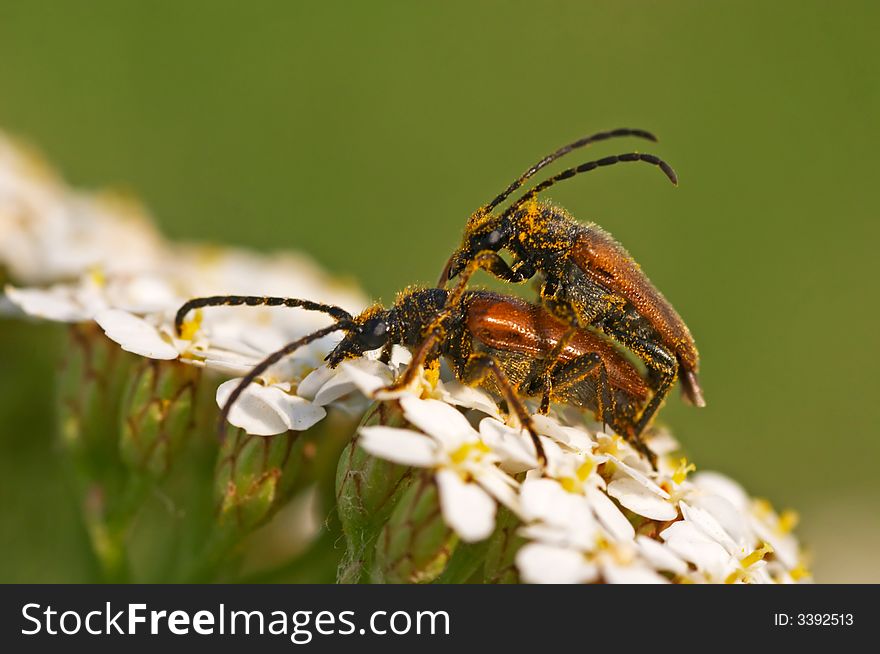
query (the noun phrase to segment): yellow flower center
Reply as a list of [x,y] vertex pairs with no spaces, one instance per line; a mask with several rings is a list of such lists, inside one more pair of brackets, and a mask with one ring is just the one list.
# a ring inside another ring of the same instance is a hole
[[624,440],[619,436],[613,433],[609,438],[600,440],[600,445],[598,449],[599,453],[603,453],[619,458],[621,445]]
[[811,574],[807,568],[803,563],[799,563],[797,566],[790,571],[790,575],[793,580],[798,581],[806,577],[809,577]]
[[96,266],[91,268],[88,272],[89,277],[94,284],[99,287],[104,287],[106,284],[106,277],[103,270],[100,267]]
[[200,328],[202,323],[202,310],[198,309],[194,313],[192,318],[183,322],[181,326],[180,338],[186,340],[192,340]]
[[[781,534],[788,534],[796,527],[799,522],[799,514],[793,510],[789,509],[784,511],[779,515],[776,527],[777,531]],[[772,504],[765,499],[755,499],[753,506],[753,511],[758,518],[764,520],[771,520],[774,514],[774,510]]]
[[424,369],[425,374],[425,378],[431,389],[435,389],[440,377],[440,370],[439,359]]
[[780,516],[778,526],[779,531],[783,534],[788,534],[796,527],[799,522],[799,515],[795,510],[784,510]]
[[753,503],[753,509],[756,516],[763,519],[766,518],[773,513],[773,509],[772,505],[768,500],[761,498],[756,498]]
[[693,472],[697,469],[694,463],[688,463],[687,458],[681,458],[678,466],[672,475],[672,479],[675,484],[678,485],[682,484],[686,479],[689,472]]
[[584,492],[584,486],[586,481],[592,472],[595,466],[593,461],[588,459],[576,469],[574,476],[567,476],[559,477],[557,481],[567,492],[581,494]]
[[459,465],[469,460],[478,461],[482,459],[485,454],[491,452],[491,449],[481,441],[466,442],[460,446],[449,454],[451,460],[454,464]]
[[769,554],[774,552],[773,546],[765,542],[761,546],[740,560],[740,568],[729,575],[725,580],[725,584],[732,584],[745,579],[748,575],[748,568],[763,560]]

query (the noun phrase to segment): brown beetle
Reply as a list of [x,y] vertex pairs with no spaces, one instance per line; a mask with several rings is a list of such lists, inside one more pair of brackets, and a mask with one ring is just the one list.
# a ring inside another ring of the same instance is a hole
[[[338,307],[298,299],[249,296],[215,296],[190,300],[177,312],[176,325],[179,330],[188,311],[201,307],[227,305],[262,305],[297,307],[329,314],[336,322],[281,348],[254,367],[231,393],[221,412],[221,429],[230,410],[245,388],[267,369],[295,350],[336,330],[347,333],[326,358],[330,367],[381,347],[386,361],[394,343],[415,349],[412,362],[394,386],[403,387],[413,381],[420,364],[431,366],[442,356],[446,357],[460,382],[478,386],[504,398],[533,439],[539,459],[544,460],[543,448],[521,397],[541,397],[544,408],[552,401],[588,409],[654,460],[635,432],[635,422],[651,396],[651,391],[637,369],[605,338],[589,329],[570,330],[569,326],[538,306],[517,298],[484,291],[466,291],[466,273],[456,289],[412,288],[400,293],[391,309],[373,306],[355,317]],[[470,269],[479,266],[479,257]]]
[[[678,180],[671,166],[654,155],[633,152],[608,157],[569,168],[536,185],[498,215],[493,210],[540,169],[573,150],[611,137],[634,136],[656,141],[652,135],[642,130],[621,129],[597,134],[576,141],[543,158],[519,177],[503,192],[471,216],[466,227],[461,246],[451,255],[441,276],[439,287],[460,273],[478,257],[483,269],[498,278],[515,283],[523,282],[539,274],[543,277],[540,295],[543,305],[570,325],[572,335],[578,328],[593,326],[632,351],[645,363],[654,394],[636,424],[636,435],[640,434],[662,403],[675,380],[680,377],[684,396],[697,407],[706,405],[697,377],[699,357],[693,338],[683,320],[623,247],[598,225],[580,223],[561,208],[536,201],[537,195],[558,182],[597,168],[625,162],[643,162],[659,167],[675,185]],[[510,265],[496,253],[507,250],[513,256]]]

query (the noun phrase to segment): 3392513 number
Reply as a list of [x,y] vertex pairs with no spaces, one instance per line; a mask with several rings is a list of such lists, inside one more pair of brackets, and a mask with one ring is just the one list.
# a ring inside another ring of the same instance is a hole
[[851,626],[854,622],[853,614],[845,613],[808,613],[804,614],[798,614],[796,623],[800,626]]

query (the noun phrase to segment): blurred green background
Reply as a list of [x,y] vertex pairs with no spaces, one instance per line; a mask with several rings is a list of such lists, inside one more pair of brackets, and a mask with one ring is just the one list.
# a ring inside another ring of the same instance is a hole
[[[708,408],[698,411],[672,399],[662,414],[701,469],[718,469],[741,481],[753,493],[801,510],[801,536],[814,551],[819,581],[880,581],[880,485],[875,352],[877,335],[876,244],[880,235],[876,182],[880,145],[880,75],[876,40],[880,10],[871,2],[528,2],[362,3],[92,1],[83,3],[0,1],[0,127],[34,142],[75,186],[126,186],[145,200],[166,233],[175,238],[307,251],[330,270],[358,279],[369,293],[386,301],[408,283],[434,281],[470,213],[537,158],[578,135],[620,126],[643,127],[661,136],[659,145],[619,141],[576,156],[576,161],[641,147],[673,163],[682,181],[677,190],[649,167],[621,165],[554,188],[551,197],[585,220],[596,220],[623,242],[689,323],[700,347]],[[95,573],[51,430],[52,373],[60,341],[55,327],[0,323],[0,581],[82,581]]]

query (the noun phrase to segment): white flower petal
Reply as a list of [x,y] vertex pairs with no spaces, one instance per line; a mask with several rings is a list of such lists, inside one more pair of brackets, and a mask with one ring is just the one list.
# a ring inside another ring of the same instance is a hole
[[110,339],[116,342],[125,350],[148,358],[164,360],[176,359],[179,353],[173,346],[163,339],[158,330],[145,320],[125,311],[114,309],[108,309],[98,313],[95,319]]
[[[245,430],[248,434],[268,436],[283,433],[289,430],[302,431],[314,425],[326,416],[326,410],[302,398],[288,394],[276,386],[262,386],[258,384],[251,384],[241,395],[231,409],[229,416],[230,423]],[[217,390],[216,397],[218,406],[222,407],[241,379],[232,379],[220,385]]]
[[666,578],[654,571],[642,565],[619,565],[607,563],[603,563],[601,566],[602,575],[606,582],[612,584],[666,584],[670,582]]
[[692,507],[682,500],[679,504],[684,519],[702,531],[709,537],[724,547],[729,553],[735,554],[742,550],[742,545],[735,542],[735,541],[714,516],[705,510],[698,507]]
[[717,580],[721,579],[733,561],[729,553],[718,543],[692,524],[685,520],[676,522],[660,533],[661,537],[675,554],[692,563],[700,570],[708,573]]
[[502,504],[516,513],[520,513],[519,498],[517,491],[519,485],[517,481],[509,476],[501,470],[493,465],[486,465],[476,477],[477,483]]
[[602,525],[610,534],[614,538],[619,541],[628,541],[634,539],[635,533],[632,525],[620,510],[604,492],[594,487],[587,487],[586,492],[587,497],[597,518]]
[[482,439],[500,459],[500,464],[505,471],[511,474],[515,474],[536,468],[538,464],[533,443],[527,431],[512,428],[493,418],[487,417],[482,420],[479,425],[479,431]]
[[652,492],[642,484],[631,478],[621,477],[610,482],[607,489],[608,494],[618,500],[621,505],[639,515],[655,520],[666,521],[675,519],[678,515],[676,507],[671,503]]
[[130,277],[118,278],[110,281],[106,292],[112,299],[113,306],[134,313],[158,313],[182,303],[181,299],[175,294],[167,281],[151,274],[143,274]]
[[[406,347],[396,344],[392,345],[392,353],[390,359],[390,364],[393,368],[398,369],[408,366],[412,359],[412,354]],[[381,347],[377,352],[381,353]]]
[[7,285],[5,289],[6,297],[26,314],[32,316],[59,322],[79,322],[91,319],[91,314],[67,292],[59,288],[46,290],[32,288],[22,289]]
[[[563,489],[557,481],[545,478],[527,479],[520,487],[520,500],[524,519],[528,521],[539,520],[553,524],[565,525],[571,515],[569,493]],[[587,513],[591,513],[588,503],[584,502],[581,508],[585,509]]]
[[[188,353],[198,355],[203,357],[201,362],[205,367],[225,375],[232,375],[238,377],[244,376],[259,363],[260,359],[253,358],[233,352],[231,352],[209,348],[208,350],[202,351],[190,349]],[[198,363],[198,361],[183,357],[181,360],[191,363]],[[182,349],[178,344],[178,349]]]
[[692,475],[691,480],[696,487],[700,489],[723,497],[739,510],[745,510],[749,505],[750,500],[747,494],[739,484],[722,474],[712,471],[702,471]]
[[457,409],[437,400],[423,400],[411,395],[404,395],[400,400],[406,419],[412,424],[425,433],[437,439],[448,448],[453,448],[465,442],[476,440],[478,435],[467,420]]
[[671,499],[670,494],[650,479],[647,475],[633,467],[625,463],[618,458],[613,456],[607,457],[614,462],[620,472],[624,473],[655,494],[664,499]]
[[322,365],[314,370],[300,381],[297,390],[297,394],[306,399],[314,401],[316,395],[324,385],[338,374],[338,369],[330,369],[327,365]]
[[416,431],[382,426],[370,426],[360,428],[358,444],[372,455],[403,465],[422,467],[429,467],[435,465],[438,459],[438,446],[432,439]]
[[563,425],[548,416],[536,414],[531,418],[538,433],[547,436],[576,450],[589,452],[593,449],[596,443],[588,432],[581,428],[572,427]]
[[790,570],[796,567],[800,560],[800,555],[797,540],[789,533],[780,533],[778,525],[770,526],[764,521],[749,513],[749,521],[756,537],[761,541],[765,541],[774,548],[774,557],[784,566]]
[[[367,398],[372,397],[375,392],[389,385],[393,380],[392,374],[386,365],[378,361],[373,361],[366,359],[359,359],[353,361],[340,364],[346,384],[347,392],[356,389]],[[333,380],[320,389],[319,395],[323,398],[328,397],[328,388],[332,388]],[[342,393],[327,401],[332,401],[346,394]],[[340,380],[341,374],[335,379]]]
[[645,436],[645,444],[659,457],[676,452],[682,448],[669,431],[664,429]]
[[524,545],[516,554],[516,564],[523,582],[530,583],[551,584],[574,583],[589,583],[595,581],[598,577],[598,570],[596,566],[585,559],[583,555],[578,551],[537,543],[531,543]]
[[458,381],[454,380],[447,382],[441,382],[437,387],[442,400],[450,404],[480,411],[489,415],[501,421],[503,418],[496,403],[488,393],[474,387],[463,384]]
[[450,470],[440,469],[435,476],[439,490],[441,507],[445,521],[459,536],[464,542],[474,542],[487,538],[494,529],[496,509],[496,502],[479,485],[464,482],[458,474]]
[[729,535],[740,548],[753,539],[746,520],[741,512],[724,497],[718,495],[699,492],[689,495],[689,505],[701,509],[713,517],[718,523],[725,533]]
[[636,538],[636,543],[646,561],[659,571],[668,571],[677,574],[684,574],[687,570],[687,564],[671,550],[662,543],[643,535],[638,535]]

